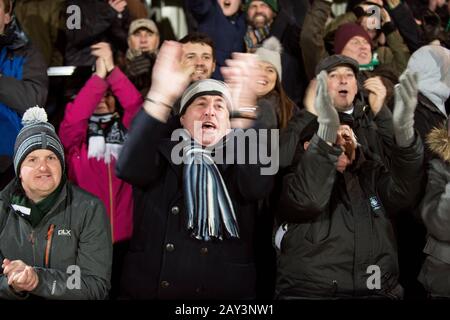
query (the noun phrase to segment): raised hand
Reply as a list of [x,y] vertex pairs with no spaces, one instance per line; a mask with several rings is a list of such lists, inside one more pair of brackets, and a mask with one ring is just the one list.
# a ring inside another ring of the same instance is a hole
[[118,13],[122,13],[125,9],[127,5],[127,4],[126,0],[109,0],[108,2],[111,7]]
[[231,111],[233,115],[231,126],[234,128],[249,128],[253,123],[252,119],[256,119],[258,110],[256,105],[257,97],[257,79],[261,76],[262,72],[260,68],[258,68],[256,55],[247,53],[233,53],[232,58],[226,61],[226,66],[221,68],[221,71],[225,81],[230,89],[233,101]]
[[384,105],[387,92],[386,88],[383,83],[380,77],[376,76],[378,77],[374,77],[367,79],[364,83],[364,87],[369,93],[368,100],[369,98],[369,104],[372,111],[375,116]]
[[402,147],[407,147],[413,142],[414,136],[414,114],[418,100],[418,77],[417,73],[413,73],[406,69],[400,77],[399,82],[395,87],[395,105],[393,113],[393,118],[394,132],[397,144]]
[[317,88],[317,79],[315,78],[311,80],[310,81],[304,95],[303,103],[305,107],[306,110],[315,115],[317,115],[317,112],[314,105],[315,103],[315,99]]
[[104,42],[100,42],[91,46],[91,54],[97,57],[96,64],[96,70],[95,74],[104,79],[108,73],[114,69],[114,64],[112,51],[109,43]]
[[233,99],[233,103],[236,108],[254,106],[256,105],[257,95],[257,87],[256,83],[262,72],[257,65],[257,59],[256,55],[247,53],[232,53],[232,59],[226,60],[226,66],[221,68],[221,71],[225,81],[230,88]]
[[152,99],[163,103],[166,105],[172,106],[181,95],[190,83],[190,76],[194,71],[195,66],[189,66],[181,64],[182,50],[182,45],[175,41],[165,41],[161,47],[154,65],[152,73],[152,85],[147,96]]
[[315,108],[317,112],[318,116],[319,129],[318,130],[317,135],[328,143],[332,144],[336,142],[337,132],[340,124],[339,117],[337,111],[333,105],[332,100],[328,92],[327,79],[327,72],[324,70],[319,73],[317,77],[317,88],[315,100]]

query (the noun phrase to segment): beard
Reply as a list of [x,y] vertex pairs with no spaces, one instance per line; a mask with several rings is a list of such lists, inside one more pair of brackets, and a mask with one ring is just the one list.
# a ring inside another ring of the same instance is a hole
[[256,14],[249,22],[249,24],[255,28],[259,28],[263,27],[269,23],[269,20],[267,16],[263,14]]

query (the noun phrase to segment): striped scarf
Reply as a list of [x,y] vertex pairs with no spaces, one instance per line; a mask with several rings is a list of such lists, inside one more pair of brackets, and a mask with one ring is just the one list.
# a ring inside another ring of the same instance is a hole
[[[211,155],[212,149],[206,149],[186,135],[184,138],[191,142],[183,150],[184,163],[183,174],[183,182],[187,215],[187,228],[196,239],[205,241],[218,240],[223,240],[225,237],[230,238],[239,238],[239,231],[236,216],[231,199],[223,179]],[[220,148],[224,144],[220,142]]]
[[[103,160],[107,164],[111,163],[112,159],[118,159],[122,146],[126,139],[127,131],[122,123],[118,112],[99,115],[94,114],[90,117],[88,125],[88,158],[96,158],[98,161]],[[102,125],[106,125],[103,129]]]

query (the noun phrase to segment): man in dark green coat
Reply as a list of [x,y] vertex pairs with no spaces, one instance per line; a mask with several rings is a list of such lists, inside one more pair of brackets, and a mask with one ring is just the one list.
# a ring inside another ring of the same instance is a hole
[[48,299],[106,299],[110,287],[110,280],[112,256],[112,242],[109,222],[102,202],[90,194],[66,182],[64,174],[64,154],[63,147],[52,125],[48,123],[44,109],[34,106],[23,115],[24,128],[18,134],[14,150],[14,168],[17,176],[0,194],[0,254],[2,265],[0,276],[0,299],[23,299],[37,297]]

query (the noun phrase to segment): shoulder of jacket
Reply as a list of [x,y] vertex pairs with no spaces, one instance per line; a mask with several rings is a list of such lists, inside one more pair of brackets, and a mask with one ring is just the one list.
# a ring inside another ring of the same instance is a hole
[[68,186],[68,190],[67,190],[71,197],[73,202],[74,201],[78,203],[78,205],[90,204],[88,205],[92,206],[103,205],[102,201],[97,197],[81,188],[69,182]]

